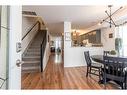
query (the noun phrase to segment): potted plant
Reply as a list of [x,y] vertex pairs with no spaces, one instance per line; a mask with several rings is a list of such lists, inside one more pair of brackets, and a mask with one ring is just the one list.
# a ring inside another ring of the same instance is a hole
[[110,53],[110,55],[116,55],[116,51],[115,50],[111,50]]

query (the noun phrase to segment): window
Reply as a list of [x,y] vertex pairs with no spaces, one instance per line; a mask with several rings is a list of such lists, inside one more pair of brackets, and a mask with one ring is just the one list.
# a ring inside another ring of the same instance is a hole
[[122,48],[120,50],[120,55],[127,56],[127,24],[125,24],[116,28],[116,38],[121,38],[122,40]]

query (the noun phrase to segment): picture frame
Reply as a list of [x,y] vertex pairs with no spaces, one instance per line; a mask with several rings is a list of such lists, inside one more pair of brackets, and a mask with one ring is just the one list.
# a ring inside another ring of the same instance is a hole
[[65,32],[65,41],[71,41],[71,33],[69,32]]
[[110,33],[109,36],[109,38],[113,38],[113,33]]

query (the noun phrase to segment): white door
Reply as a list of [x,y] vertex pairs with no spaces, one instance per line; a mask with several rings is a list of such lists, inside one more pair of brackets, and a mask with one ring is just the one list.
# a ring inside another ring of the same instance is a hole
[[21,89],[21,65],[20,67],[21,63],[20,65],[21,61],[21,55],[20,46],[21,40],[22,34],[21,36],[22,26],[22,7],[20,6],[10,6],[9,9],[9,15],[8,13],[9,21],[9,29],[10,27],[9,36],[9,75],[8,88],[11,89]]

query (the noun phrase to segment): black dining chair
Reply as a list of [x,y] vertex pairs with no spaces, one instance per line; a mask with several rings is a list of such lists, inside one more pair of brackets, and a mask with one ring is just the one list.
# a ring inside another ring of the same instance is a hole
[[[99,81],[101,78],[101,64],[100,63],[96,63],[92,62],[91,57],[90,59],[89,51],[85,51],[84,54],[87,66],[86,78],[87,76],[88,78],[88,74],[92,74],[98,76],[99,76]],[[96,73],[97,72],[99,73]]]
[[103,55],[105,56],[109,56],[107,55],[110,54],[110,51],[103,51]]
[[126,70],[125,70],[127,66],[127,58],[112,57],[105,56],[103,57],[104,63],[104,69],[102,70],[103,74],[103,79],[105,87],[106,90],[106,83],[109,81],[113,81],[117,83],[117,84],[121,86],[122,89],[126,89],[126,85],[127,79],[126,81],[127,74]]

